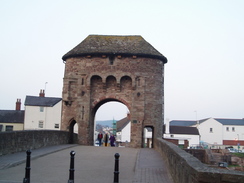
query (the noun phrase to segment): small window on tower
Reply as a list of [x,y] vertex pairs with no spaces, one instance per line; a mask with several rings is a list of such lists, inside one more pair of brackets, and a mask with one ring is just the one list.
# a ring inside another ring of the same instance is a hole
[[213,128],[210,128],[210,133],[213,133]]
[[114,64],[114,56],[109,56],[109,64],[112,65]]

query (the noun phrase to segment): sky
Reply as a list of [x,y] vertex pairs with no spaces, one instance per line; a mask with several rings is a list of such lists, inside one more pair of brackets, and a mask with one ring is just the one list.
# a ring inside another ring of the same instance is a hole
[[[62,97],[62,89],[65,63],[64,65],[61,57],[91,34],[108,35],[140,35],[169,60],[165,67],[165,83],[164,87],[165,95],[165,120],[192,120],[208,118],[244,118],[244,20],[244,0],[206,0],[202,1],[190,0],[125,0],[121,1],[111,0],[34,0],[0,0],[0,21],[1,25],[0,44],[0,88],[0,109],[14,110],[17,98],[21,98],[23,110],[26,95],[38,96],[41,89],[46,89],[46,97]],[[108,103],[98,109],[96,119],[105,120],[113,118],[118,119],[124,118],[128,110],[124,105],[117,103]]]

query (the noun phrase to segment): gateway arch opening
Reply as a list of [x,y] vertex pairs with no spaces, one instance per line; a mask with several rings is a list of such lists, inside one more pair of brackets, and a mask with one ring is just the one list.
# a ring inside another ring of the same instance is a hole
[[[105,146],[105,134],[112,138],[111,136],[115,136],[115,141],[114,145],[117,146],[122,146],[126,143],[130,143],[130,127],[129,110],[126,105],[118,101],[116,101],[112,99],[106,99],[108,100],[101,101],[101,103],[97,105],[97,111],[95,108],[94,131],[94,145],[97,146]],[[112,146],[109,140],[108,146]]]

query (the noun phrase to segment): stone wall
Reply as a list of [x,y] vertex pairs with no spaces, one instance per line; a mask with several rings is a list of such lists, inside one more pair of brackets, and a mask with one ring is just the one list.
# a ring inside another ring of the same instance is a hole
[[176,145],[159,138],[155,140],[155,147],[157,151],[161,153],[165,160],[169,168],[169,170],[175,183],[235,183],[244,183],[244,175],[242,172],[234,171],[223,169],[209,167],[201,162],[196,158],[178,147]]
[[[68,144],[70,136],[69,132],[53,130],[33,130],[31,131],[22,131],[2,132],[0,134],[0,155],[10,154],[16,152],[25,151],[29,149],[36,149],[42,147],[53,145],[66,144]],[[74,135],[74,139],[77,139],[77,135],[75,133]],[[75,143],[78,140],[74,140]]]
[[203,163],[209,164],[207,163],[209,163],[208,156],[205,149],[184,149],[186,152],[192,155],[198,159]]

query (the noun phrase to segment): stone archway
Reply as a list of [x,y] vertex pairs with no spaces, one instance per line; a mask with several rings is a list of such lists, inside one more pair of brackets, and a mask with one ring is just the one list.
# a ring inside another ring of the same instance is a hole
[[145,126],[154,126],[154,138],[162,137],[162,130],[164,111],[164,64],[167,63],[167,59],[140,36],[108,36],[90,35],[77,46],[62,57],[65,63],[65,71],[63,83],[63,98],[62,119],[61,130],[68,130],[69,123],[69,119],[76,119],[78,126],[78,139],[80,144],[89,145],[93,145],[94,118],[97,109],[104,103],[111,101],[117,101],[126,105],[130,111],[131,123],[131,138],[130,147],[143,147],[143,131]]
[[74,143],[74,134],[73,136],[74,132],[74,128],[75,124],[77,124],[75,120],[73,119],[71,119],[68,127],[69,129],[68,128],[69,132],[69,143],[72,144]]

